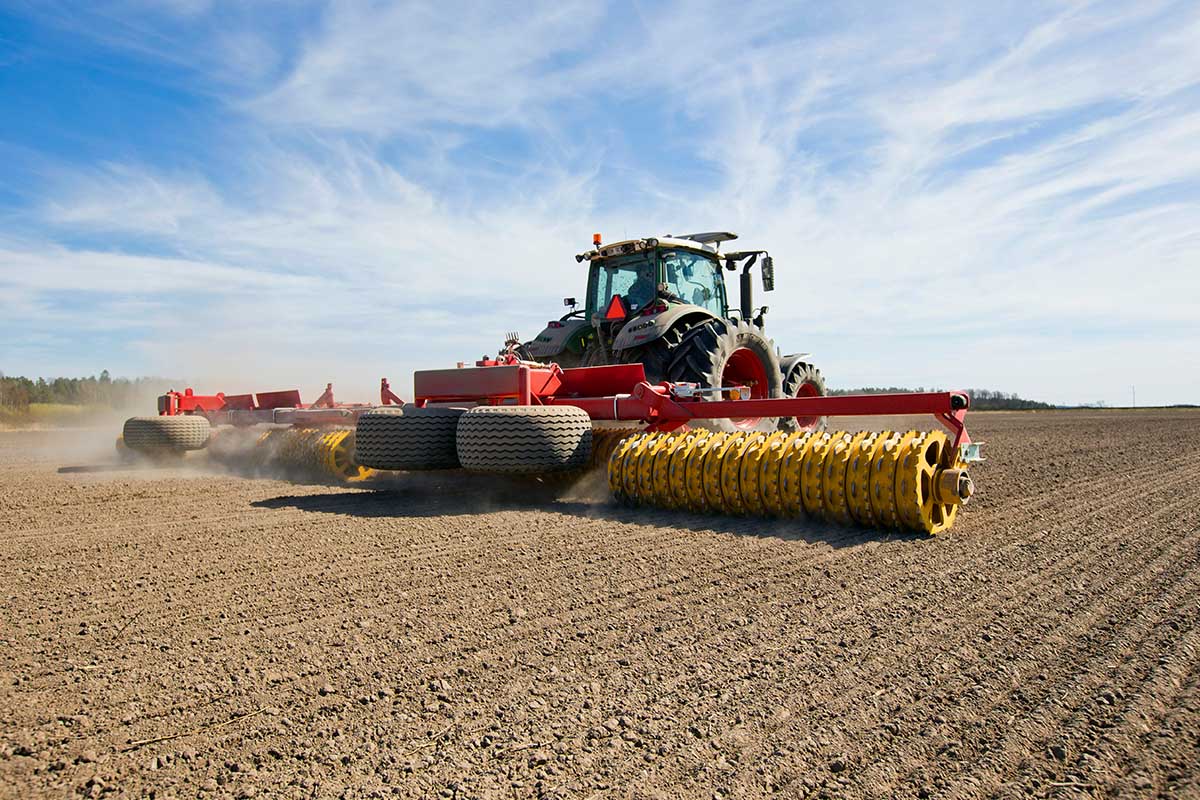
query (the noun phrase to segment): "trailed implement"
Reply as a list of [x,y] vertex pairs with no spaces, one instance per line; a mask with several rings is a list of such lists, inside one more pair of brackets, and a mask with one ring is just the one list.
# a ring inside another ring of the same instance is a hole
[[[246,428],[253,425],[254,448],[230,448],[249,468],[275,465],[339,480],[361,480],[376,470],[464,469],[497,474],[539,476],[581,474],[589,469],[605,469],[614,499],[635,505],[713,513],[801,519],[938,533],[948,529],[974,490],[967,466],[979,456],[964,426],[970,398],[960,392],[747,399],[747,386],[727,386],[713,390],[686,383],[648,382],[641,364],[572,368],[526,362],[512,356],[478,361],[476,366],[414,373],[415,402],[404,405],[383,380],[380,405],[338,405],[328,391],[317,406],[301,407],[297,393],[203,396],[172,393],[160,402],[164,419],[189,417],[218,430],[207,446],[220,453],[223,441],[247,436]],[[759,430],[764,419],[930,415],[938,422],[938,429],[897,431]],[[190,430],[189,446],[198,441]]]
[[[170,392],[159,399],[159,417],[136,417],[125,423],[124,446],[146,454],[178,453],[210,446],[215,459],[245,469],[266,469],[339,480],[362,480],[376,471],[461,470],[540,477],[606,469],[614,498],[631,504],[702,512],[794,518],[939,533],[949,528],[974,489],[966,467],[979,456],[963,425],[970,398],[961,391],[828,397],[822,375],[806,353],[783,354],[764,331],[768,307],[754,305],[751,271],[757,264],[764,292],[774,291],[774,260],[763,250],[720,251],[721,245],[738,237],[727,231],[628,240],[605,245],[596,233],[591,249],[575,257],[589,266],[585,304],[566,297],[569,312],[527,343],[511,333],[498,358],[485,357],[470,367],[416,372],[414,403],[403,404],[382,379],[379,406],[335,403],[331,385],[314,404],[304,405],[297,391],[233,395]],[[939,429],[871,432],[825,430],[827,417],[932,415]],[[740,271],[740,305],[732,306],[724,274]],[[248,449],[246,429],[258,428]]]
[[[206,449],[210,459],[227,467],[251,474],[266,472],[307,479],[360,480],[371,474],[355,460],[356,421],[370,405],[336,403],[331,384],[313,404],[303,404],[298,390],[237,394],[197,395],[190,387],[183,392],[172,391],[158,398],[159,416],[133,417],[126,421],[117,449],[161,459],[180,456],[187,451]],[[382,387],[385,397],[388,393],[385,380]]]

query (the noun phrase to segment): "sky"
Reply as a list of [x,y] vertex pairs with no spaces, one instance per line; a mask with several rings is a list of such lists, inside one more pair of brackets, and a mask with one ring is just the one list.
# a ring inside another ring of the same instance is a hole
[[191,382],[203,393],[296,388],[313,397],[331,380],[340,399],[371,400],[382,376],[408,392],[413,369],[445,367],[497,351],[509,330],[530,338],[563,312],[562,297],[584,295],[585,269],[573,259],[599,231],[605,240],[709,230],[735,230],[743,247],[770,249],[777,268],[766,328],[784,353],[810,352],[832,387],[887,386],[997,389],[1060,404],[1137,404],[1200,403],[1200,4],[1193,2],[701,2],[405,3],[287,0],[0,0],[0,371],[28,375],[161,375]]

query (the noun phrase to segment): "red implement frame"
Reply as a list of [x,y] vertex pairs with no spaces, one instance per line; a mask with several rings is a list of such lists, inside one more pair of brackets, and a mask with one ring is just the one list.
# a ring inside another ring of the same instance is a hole
[[[243,426],[258,424],[284,424],[308,427],[328,425],[344,426],[355,421],[360,413],[374,406],[359,403],[353,404],[335,402],[332,385],[327,383],[324,392],[313,403],[305,405],[298,390],[275,391],[236,395],[217,394],[213,395],[198,395],[189,387],[183,393],[172,390],[158,399],[159,414],[166,416],[189,414],[206,416],[212,424]],[[382,383],[382,398],[385,404],[389,402],[402,403],[399,398],[387,390],[387,383],[385,378]]]
[[646,423],[651,430],[673,430],[693,420],[729,418],[911,415],[930,414],[952,434],[954,448],[972,442],[964,426],[970,398],[963,392],[935,392],[766,399],[706,400],[689,385],[649,384],[641,364],[562,369],[555,365],[502,362],[482,362],[480,367],[416,372],[414,376],[415,402],[422,406],[428,403],[460,403],[540,405],[573,405],[585,410],[593,420],[619,420]]
[[[692,384],[649,383],[640,363],[568,369],[509,358],[480,360],[475,367],[419,371],[414,374],[415,401],[420,407],[430,403],[457,404],[573,405],[586,411],[592,419],[639,422],[659,431],[678,429],[693,420],[729,418],[914,415],[930,414],[952,434],[954,448],[971,443],[964,421],[970,398],[963,392],[936,392],[767,399],[708,399]],[[190,387],[182,393],[172,391],[158,399],[160,415],[201,414],[217,424],[247,425],[261,423],[304,425],[347,424],[372,406],[335,403],[331,383],[317,401],[306,407],[295,390],[239,395],[196,395]],[[384,377],[379,387],[382,405],[403,404]]]

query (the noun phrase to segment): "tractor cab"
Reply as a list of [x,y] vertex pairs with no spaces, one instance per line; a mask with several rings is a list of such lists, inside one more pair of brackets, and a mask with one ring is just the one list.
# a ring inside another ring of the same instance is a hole
[[624,242],[617,245],[642,245],[638,250],[591,258],[584,318],[594,324],[618,319],[622,322],[632,314],[647,314],[649,308],[674,304],[694,305],[717,317],[726,317],[728,307],[721,266],[714,253],[707,252],[691,242],[673,244],[669,241],[657,240],[657,245],[646,246],[643,241],[632,243]]

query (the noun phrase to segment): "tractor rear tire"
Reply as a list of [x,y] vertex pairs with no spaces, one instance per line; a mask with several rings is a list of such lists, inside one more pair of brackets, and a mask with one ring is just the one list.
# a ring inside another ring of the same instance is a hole
[[129,418],[124,424],[122,438],[125,447],[136,452],[153,452],[160,453],[166,451],[182,452],[203,449],[210,438],[211,427],[207,418],[197,415],[178,415],[174,416],[150,416]]
[[357,421],[355,433],[355,461],[360,465],[376,469],[406,471],[452,469],[459,468],[455,439],[457,424],[466,409],[443,407],[418,407],[414,405],[406,405],[400,408],[386,407],[373,409],[362,414]]
[[659,338],[642,346],[626,349],[616,354],[617,363],[642,363],[647,382],[655,384],[668,379],[669,366],[686,334],[693,327],[685,324],[668,330]]
[[[749,385],[751,399],[770,399],[782,396],[783,382],[778,355],[773,341],[764,336],[761,329],[748,322],[737,320],[712,320],[688,330],[674,351],[667,373],[669,381],[698,383],[702,388],[710,389],[745,382]],[[696,420],[694,426],[727,432],[772,432],[778,428],[778,417]],[[706,400],[728,399],[715,393],[704,395]]]
[[[791,366],[785,378],[783,391],[785,398],[827,396],[827,388],[819,369],[807,362],[797,362]],[[825,430],[827,423],[827,417],[779,417],[779,429],[785,431],[809,431],[820,432]]]
[[459,419],[457,433],[458,456],[463,468],[482,472],[521,475],[527,475],[563,472],[586,468],[590,460],[592,440],[592,422],[586,411],[573,406],[480,406],[471,409]]

